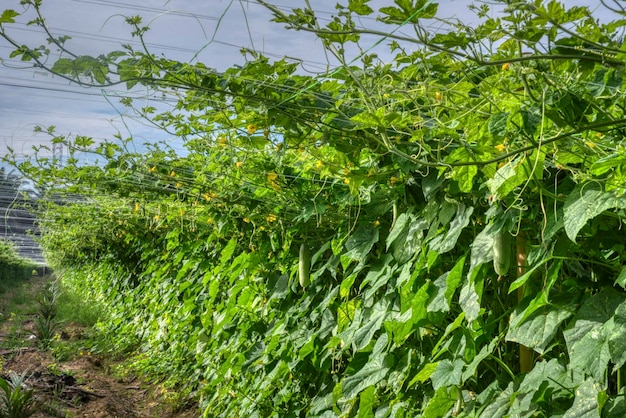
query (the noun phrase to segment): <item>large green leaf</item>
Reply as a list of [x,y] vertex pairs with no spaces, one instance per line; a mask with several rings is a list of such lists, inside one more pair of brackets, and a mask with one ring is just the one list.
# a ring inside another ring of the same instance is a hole
[[453,296],[463,278],[462,274],[465,260],[465,256],[460,258],[452,269],[442,275],[433,282],[436,292],[432,297],[427,306],[427,311],[432,312],[438,312],[436,311],[447,312],[450,310],[450,304]]
[[620,304],[615,311],[614,320],[614,326],[609,336],[609,340],[608,342],[611,359],[615,364],[615,368],[621,368],[626,362],[626,301],[625,303]]
[[567,344],[570,360],[570,366],[574,369],[581,370],[600,381],[604,378],[610,358],[608,340],[614,332],[614,322],[613,317],[616,310],[624,299],[623,295],[611,289],[603,288],[601,292],[587,299],[574,318],[570,326],[564,333]]
[[450,223],[449,229],[444,233],[439,233],[436,237],[431,240],[430,244],[431,250],[435,251],[441,254],[449,251],[454,248],[463,229],[469,224],[471,215],[472,215],[474,208],[470,206],[466,208],[464,204],[460,204],[457,210],[456,217]]
[[507,130],[507,123],[509,116],[509,112],[500,112],[492,115],[488,123],[488,128],[490,133],[496,137],[500,138],[506,136]]
[[563,417],[564,418],[600,418],[600,413],[601,405],[599,405],[598,400],[599,395],[602,391],[602,385],[592,379],[588,379],[579,386],[576,390],[574,402],[571,408],[567,410]]
[[351,260],[363,261],[379,238],[379,231],[375,228],[360,227],[348,238],[345,244],[346,252],[341,256]]
[[472,283],[468,280],[462,288],[459,297],[459,302],[462,308],[466,315],[465,316],[468,322],[471,322],[477,318],[480,311],[480,306],[478,294],[476,292]]
[[594,218],[609,209],[622,209],[626,208],[626,197],[622,196],[618,196],[612,192],[606,192],[602,190],[600,186],[595,183],[585,183],[584,185],[577,187],[571,192],[566,201],[564,207],[564,226],[567,235],[574,243],[579,232],[589,220]]
[[462,373],[465,363],[462,359],[456,359],[453,361],[445,359],[439,362],[435,371],[430,376],[434,389],[455,385],[461,385]]
[[425,418],[437,418],[446,416],[452,407],[456,403],[456,399],[450,395],[449,387],[443,386],[436,391],[426,406],[423,416]]
[[343,396],[348,399],[352,399],[369,386],[374,385],[383,380],[395,362],[394,356],[390,354],[380,353],[372,355],[367,363],[359,370],[354,374],[344,378],[341,385]]
[[[562,305],[557,302],[553,302],[543,306],[531,314],[527,319],[523,320],[528,305],[518,306],[511,315],[510,323],[506,338],[507,341],[515,342],[533,349],[542,355],[545,350],[552,341],[558,330],[561,323],[567,319],[573,314],[575,307],[573,303],[567,304],[564,299]],[[571,296],[566,298],[571,301]]]

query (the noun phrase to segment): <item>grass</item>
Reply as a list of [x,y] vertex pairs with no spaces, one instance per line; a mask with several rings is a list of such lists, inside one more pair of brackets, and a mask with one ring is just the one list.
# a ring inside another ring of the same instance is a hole
[[65,288],[61,287],[61,292],[57,300],[57,315],[60,320],[68,323],[73,322],[87,327],[91,327],[97,323],[102,318],[103,312],[103,308],[94,303],[89,302],[84,300],[82,296],[72,292]]

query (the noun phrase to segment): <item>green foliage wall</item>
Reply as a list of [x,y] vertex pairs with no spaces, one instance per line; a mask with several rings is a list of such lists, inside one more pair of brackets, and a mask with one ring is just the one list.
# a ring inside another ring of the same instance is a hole
[[[521,416],[621,416],[625,410],[623,377],[626,312],[624,241],[624,85],[620,11],[611,23],[601,25],[585,7],[567,8],[555,1],[520,2],[495,19],[484,4],[473,7],[481,23],[468,27],[451,22],[447,33],[431,34],[427,25],[437,12],[434,2],[398,0],[376,12],[364,1],[349,1],[327,27],[320,27],[310,7],[287,12],[261,1],[283,25],[316,33],[342,65],[316,78],[296,74],[297,65],[252,54],[246,66],[219,73],[199,64],[181,63],[130,49],[94,57],[71,57],[62,39],[50,40],[64,55],[51,67],[45,67],[46,48],[25,48],[1,32],[17,48],[14,54],[85,85],[140,84],[179,97],[176,109],[160,113],[153,107],[132,108],[139,114],[184,139],[189,154],[184,158],[159,145],[142,154],[128,152],[123,141],[98,143],[87,137],[70,138],[42,129],[75,152],[94,152],[107,161],[102,167],[83,167],[71,156],[65,168],[36,155],[19,168],[54,191],[81,195],[80,201],[50,206],[43,215],[44,242],[50,261],[89,297],[106,303],[110,314],[100,325],[123,350],[141,353],[137,364],[197,392],[206,416],[356,416],[360,417]],[[395,60],[385,64],[362,49],[354,60],[345,56],[365,33],[389,42]],[[298,282],[298,252],[303,244],[312,251],[310,285],[303,289]],[[383,33],[356,25],[359,15],[376,15],[391,29]],[[146,32],[139,17],[127,19],[137,37]],[[0,20],[6,28],[18,15],[7,11]],[[399,28],[414,30],[413,36],[395,34]]]
[[10,282],[18,280],[24,280],[30,277],[35,266],[30,260],[27,260],[19,256],[11,243],[0,240],[0,281],[5,282]]

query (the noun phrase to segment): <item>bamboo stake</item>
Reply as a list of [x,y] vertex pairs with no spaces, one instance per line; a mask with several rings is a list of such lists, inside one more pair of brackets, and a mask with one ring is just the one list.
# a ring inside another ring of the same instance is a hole
[[[527,243],[524,233],[520,232],[516,239],[516,251],[517,273],[518,278],[525,274],[527,267],[526,261],[527,257]],[[532,370],[533,362],[533,354],[531,349],[525,346],[520,344],[519,350],[520,372],[523,373],[527,373]],[[521,302],[525,295],[526,284],[517,289],[518,304]]]

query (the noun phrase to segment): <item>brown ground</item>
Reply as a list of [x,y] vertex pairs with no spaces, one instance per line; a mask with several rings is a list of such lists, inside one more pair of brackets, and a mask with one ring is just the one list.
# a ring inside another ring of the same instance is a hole
[[[165,398],[172,398],[170,394],[157,384],[148,384],[132,375],[120,376],[118,363],[105,356],[99,356],[86,352],[72,353],[68,361],[58,361],[51,351],[37,348],[37,342],[32,336],[34,314],[19,315],[11,319],[11,313],[6,311],[13,292],[0,296],[0,376],[7,378],[11,371],[21,374],[26,373],[26,386],[34,390],[39,410],[32,417],[73,417],[106,418],[110,417],[131,418],[156,417],[175,418],[189,418],[198,416],[199,412],[195,405],[176,406]],[[58,335],[62,342],[72,343],[84,338],[85,328],[75,324],[63,325]],[[49,279],[34,278],[27,284],[28,292],[34,296],[29,300],[35,302],[37,293]]]

